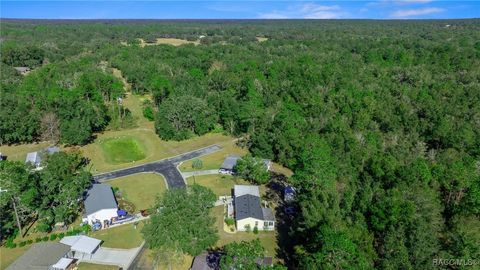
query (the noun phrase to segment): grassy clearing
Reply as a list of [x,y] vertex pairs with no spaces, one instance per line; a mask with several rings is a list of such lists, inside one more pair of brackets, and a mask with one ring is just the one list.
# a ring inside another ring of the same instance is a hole
[[264,37],[256,37],[257,41],[260,42],[264,42],[268,40],[268,38]]
[[[209,134],[199,137],[195,137],[181,142],[173,141],[164,141],[160,139],[153,129],[133,129],[129,130],[109,131],[97,135],[95,142],[80,148],[82,155],[90,159],[91,163],[91,170],[93,174],[115,170],[158,160],[173,156],[214,144],[223,144],[234,139],[230,137],[220,134]],[[111,164],[105,159],[101,145],[101,141],[111,138],[120,137],[127,136],[133,137],[143,145],[146,157],[139,162],[135,162],[119,164]]]
[[108,265],[93,264],[89,263],[81,262],[78,266],[77,270],[118,270],[119,268],[118,266]]
[[104,241],[102,247],[116,248],[120,248],[127,249],[134,248],[140,246],[143,241],[141,233],[141,229],[143,228],[143,222],[140,222],[135,228],[133,223],[124,225],[109,229],[106,229],[90,233],[90,236]]
[[[248,153],[248,150],[237,146],[235,140],[231,140],[218,143],[223,148],[221,150],[205,156],[198,158],[203,162],[203,166],[201,170],[218,169],[221,165],[226,157],[230,155],[235,155],[242,156]],[[192,160],[189,160],[182,163],[179,167],[180,171],[184,172],[195,171],[192,167]]]
[[217,243],[217,247],[221,247],[227,244],[232,242],[249,241],[259,238],[262,245],[265,248],[267,256],[276,257],[276,251],[278,248],[275,231],[264,232],[260,231],[257,235],[252,232],[244,232],[228,233],[223,230],[224,206],[218,206],[213,208],[213,212],[216,219],[216,222],[219,235],[219,240]]
[[0,268],[1,270],[5,269],[24,253],[29,249],[31,245],[26,246],[14,248],[15,249],[8,249],[4,247],[0,247]]
[[165,179],[161,175],[153,173],[141,173],[137,174],[119,178],[108,182],[111,186],[119,188],[122,193],[122,196],[128,201],[134,204],[137,210],[147,209],[153,205],[157,194],[163,193],[166,189]]
[[1,145],[0,148],[0,152],[4,155],[6,155],[8,160],[19,161],[24,162],[28,153],[38,151],[46,148],[51,145],[50,143],[46,142],[41,142],[39,143],[20,144],[16,145]]
[[145,158],[144,148],[141,142],[134,137],[126,136],[111,138],[100,141],[100,143],[106,162],[112,164],[118,164],[136,161],[140,160]]
[[190,44],[199,45],[200,43],[200,41],[198,40],[194,41],[190,41],[181,39],[171,38],[157,38],[155,43],[148,43],[143,39],[139,38],[141,48],[142,47],[156,45],[160,45],[165,44],[169,45],[178,46],[186,44]]
[[190,177],[186,179],[188,185],[193,185],[194,182],[198,184],[209,188],[218,196],[230,196],[232,192],[231,191],[235,184],[249,184],[248,182],[242,179],[228,175],[223,175],[217,174],[219,175],[202,175],[194,177]]

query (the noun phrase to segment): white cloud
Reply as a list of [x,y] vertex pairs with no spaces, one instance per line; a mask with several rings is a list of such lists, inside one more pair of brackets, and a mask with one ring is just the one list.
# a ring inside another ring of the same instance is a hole
[[337,19],[346,17],[347,13],[343,11],[338,5],[320,5],[312,3],[305,3],[307,4],[292,6],[285,10],[280,11],[276,10],[272,12],[264,13],[259,14],[259,18],[268,19],[287,19],[291,18],[304,19]]
[[431,7],[429,8],[412,9],[402,10],[398,10],[390,14],[391,19],[392,18],[404,18],[422,15],[426,15],[443,12],[445,10],[440,8]]

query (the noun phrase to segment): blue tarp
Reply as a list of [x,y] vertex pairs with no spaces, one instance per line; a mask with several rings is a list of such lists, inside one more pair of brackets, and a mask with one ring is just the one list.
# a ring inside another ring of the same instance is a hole
[[291,186],[287,186],[284,191],[285,194],[294,194],[295,192],[294,188]]
[[127,215],[127,211],[123,210],[119,209],[121,210],[117,210],[117,215],[120,216],[126,216]]

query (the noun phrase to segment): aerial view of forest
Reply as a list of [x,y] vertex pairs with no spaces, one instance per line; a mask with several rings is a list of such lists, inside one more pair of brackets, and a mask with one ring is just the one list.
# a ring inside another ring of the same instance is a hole
[[[480,20],[266,20],[1,20],[0,115],[0,218],[2,270],[37,244],[57,243],[65,235],[85,235],[103,240],[101,248],[143,248],[135,269],[152,269],[144,265],[155,265],[160,269],[189,269],[193,259],[207,252],[219,257],[219,269],[370,269],[439,269],[434,260],[460,259],[464,263],[445,266],[451,269],[476,269],[480,264]],[[139,217],[135,223],[97,230],[95,222],[82,221],[88,211],[84,192],[101,182],[111,184],[118,206]],[[232,189],[259,186],[257,198],[267,222],[266,209],[273,209],[276,228],[239,226],[239,210],[230,218],[228,201]],[[172,173],[124,175],[107,183],[105,174],[144,164],[161,164],[152,171],[166,170],[168,158],[210,147],[220,148],[172,163],[174,172],[183,176],[185,188],[174,188]],[[231,175],[216,172],[227,156],[242,156]],[[43,153],[41,163],[24,162],[34,150]],[[111,269],[91,267],[93,262],[80,262],[79,269]],[[294,199],[286,203],[287,187],[295,191]],[[258,261],[267,257],[273,260],[268,268]],[[261,166],[270,162],[268,173]]]

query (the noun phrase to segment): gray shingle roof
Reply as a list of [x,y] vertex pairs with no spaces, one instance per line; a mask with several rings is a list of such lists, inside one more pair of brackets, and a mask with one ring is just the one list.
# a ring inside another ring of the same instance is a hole
[[220,169],[233,170],[237,162],[240,158],[239,156],[235,156],[231,155],[233,156],[229,156],[226,158],[225,159],[220,168]]
[[85,213],[88,215],[92,214],[98,211],[103,209],[107,209],[118,208],[118,206],[113,193],[111,186],[106,184],[94,184],[88,191],[84,202],[85,208]]
[[45,243],[37,243],[35,244],[13,263],[8,267],[7,266],[6,270],[47,270],[52,265],[56,264],[60,258],[64,257],[69,251],[70,247],[67,245],[55,242],[49,242]]
[[235,197],[235,215],[237,220],[241,220],[249,217],[261,220],[263,220],[263,212],[261,206],[260,198],[256,196],[250,194],[246,194],[241,196]]
[[263,218],[263,220],[268,221],[275,221],[274,215],[272,209],[268,208],[262,208]]

